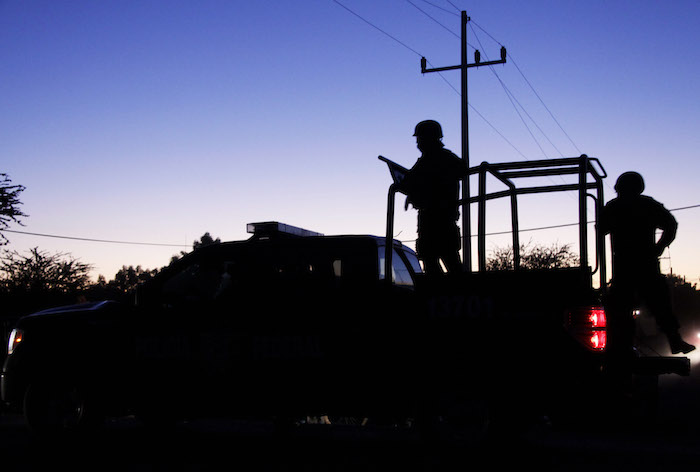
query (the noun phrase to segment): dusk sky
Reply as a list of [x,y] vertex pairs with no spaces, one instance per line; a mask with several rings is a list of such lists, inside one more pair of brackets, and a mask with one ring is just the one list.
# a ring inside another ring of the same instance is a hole
[[[12,225],[11,230],[75,238],[160,244],[164,246],[74,240],[7,232],[8,249],[23,252],[32,247],[71,254],[110,279],[122,265],[159,268],[206,232],[227,241],[246,238],[245,223],[275,220],[327,234],[383,234],[389,176],[380,154],[410,168],[419,155],[412,133],[416,122],[431,118],[443,123],[446,147],[461,154],[459,71],[421,75],[421,54],[435,67],[459,64],[460,9],[471,16],[468,42],[481,51],[482,60],[497,59],[502,44],[510,56],[505,65],[469,69],[470,164],[589,155],[598,157],[607,171],[605,201],[614,197],[613,184],[622,171],[635,170],[645,176],[647,192],[673,211],[679,223],[678,237],[662,260],[662,272],[676,272],[696,284],[700,276],[700,195],[697,182],[700,175],[700,47],[700,1],[600,0],[578,1],[417,0],[203,1],[128,0],[66,1],[0,0],[0,170],[27,189],[21,194],[24,226]],[[522,229],[577,222],[575,197],[563,194],[523,200]],[[574,228],[524,232],[520,240],[578,244]],[[403,199],[397,201],[396,237],[414,246],[416,211],[403,212]],[[497,204],[490,210],[488,232],[509,230],[509,215]],[[489,238],[488,249],[508,244],[508,239]]]

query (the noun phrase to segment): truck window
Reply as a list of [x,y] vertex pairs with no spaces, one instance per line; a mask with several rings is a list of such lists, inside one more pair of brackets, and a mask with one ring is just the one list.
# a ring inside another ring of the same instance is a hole
[[417,257],[414,253],[404,251],[404,254],[415,274],[419,274],[422,273],[422,268]]
[[[414,283],[408,268],[401,257],[394,248],[392,256],[392,281],[395,285],[405,287],[413,287]],[[385,247],[381,245],[378,249],[379,261],[379,280],[385,280]]]
[[220,268],[213,265],[201,265],[195,263],[185,268],[166,281],[163,285],[162,290],[163,302],[167,305],[175,306],[185,304],[199,303],[213,300],[221,283],[222,267]]
[[336,279],[337,279],[341,278],[343,274],[342,267],[342,261],[341,259],[337,259],[333,261],[333,272]]

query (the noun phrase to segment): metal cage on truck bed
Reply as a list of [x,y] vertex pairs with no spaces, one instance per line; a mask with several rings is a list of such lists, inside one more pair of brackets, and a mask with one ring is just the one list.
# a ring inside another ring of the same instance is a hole
[[[593,200],[596,220],[604,204],[603,191],[603,179],[608,175],[599,160],[584,154],[578,157],[503,163],[493,163],[484,162],[468,170],[468,177],[478,175],[478,194],[462,200],[463,212],[468,210],[471,204],[478,204],[477,238],[478,272],[486,271],[486,201],[507,197],[510,201],[512,242],[514,258],[514,270],[520,270],[521,264],[519,232],[518,195],[571,191],[578,192],[580,267],[585,272],[598,275],[601,289],[605,288],[607,275],[606,264],[605,236],[595,229],[595,256],[593,269],[589,269],[588,230],[588,221],[589,198]],[[387,212],[387,227],[386,237],[388,245],[393,237],[395,198],[397,186],[408,170],[380,155],[380,159],[388,164],[394,182],[389,189]],[[578,177],[577,183],[570,183],[532,186],[517,186],[515,182],[530,178],[564,176],[574,175]],[[486,182],[489,174],[505,185],[508,189],[488,193]],[[387,257],[386,263],[389,268],[391,261]],[[471,266],[466,269],[471,273]]]
[[[468,169],[468,177],[478,176],[478,194],[462,199],[463,212],[469,211],[471,204],[477,204],[477,244],[478,270],[474,272],[470,266],[457,279],[449,277],[437,283],[430,284],[431,288],[442,287],[438,291],[446,293],[460,293],[459,287],[468,287],[469,293],[496,297],[508,313],[513,309],[537,305],[540,291],[536,287],[550,287],[547,299],[548,306],[558,310],[565,306],[605,304],[607,282],[605,234],[598,230],[597,222],[604,205],[603,180],[608,175],[599,160],[583,154],[577,157],[502,163],[483,163]],[[579,266],[554,269],[534,269],[522,270],[519,233],[518,195],[576,191],[578,195]],[[508,197],[510,201],[511,231],[513,252],[513,270],[486,271],[486,201]],[[638,374],[656,375],[666,373],[689,375],[689,359],[685,357],[657,356],[650,357],[640,356],[634,362],[634,372]],[[387,162],[393,181],[388,193],[386,237],[387,246],[393,238],[395,199],[399,184],[409,170],[381,156],[380,160]],[[588,218],[590,204],[594,210],[596,224],[593,229],[595,254],[590,258]],[[531,184],[537,178],[546,178],[570,176],[570,183],[539,185]],[[505,185],[505,190],[487,192],[487,179],[489,175]],[[512,292],[509,297],[498,296],[498,286],[507,285]],[[387,274],[392,264],[390,250],[385,261]],[[599,283],[595,291],[593,282],[596,275]],[[531,185],[522,185],[527,179]],[[517,302],[518,307],[508,305]]]

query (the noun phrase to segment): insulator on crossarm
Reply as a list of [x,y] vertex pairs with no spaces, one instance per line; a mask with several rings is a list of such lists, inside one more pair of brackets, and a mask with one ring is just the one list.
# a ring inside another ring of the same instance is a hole
[[502,46],[500,51],[501,55],[501,60],[505,61],[507,53],[506,52],[506,48],[503,46]]
[[475,50],[474,54],[475,62],[476,64],[480,63],[481,55],[479,50]]
[[427,66],[427,61],[425,57],[422,57],[421,60],[421,72],[424,73],[425,73]]

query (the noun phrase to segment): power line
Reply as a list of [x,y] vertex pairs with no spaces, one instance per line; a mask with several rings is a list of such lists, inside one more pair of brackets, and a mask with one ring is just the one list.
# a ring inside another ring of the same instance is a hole
[[[90,238],[69,236],[41,233],[5,229],[0,232],[6,232],[33,236],[72,240],[88,242],[92,242],[116,244],[155,246],[168,247],[190,247],[190,245],[146,242],[126,241]],[[569,223],[567,224],[554,225],[523,229],[519,230],[522,232],[527,232],[567,227],[579,225],[576,223]],[[700,208],[700,204],[668,209],[672,212]],[[508,234],[512,231],[501,231],[501,232],[486,233],[487,236]],[[588,224],[594,223],[594,221],[589,221]],[[414,240],[405,240],[409,242]]]
[[[562,156],[564,155],[550,139],[524,107],[506,85],[494,68],[490,67],[491,72],[493,73],[501,85],[519,117],[530,135],[547,160],[549,157],[539,142],[519,111],[516,103],[544,137],[557,152]],[[470,27],[480,46],[484,50],[484,54],[488,62],[489,59],[484,47],[475,30],[470,23]],[[559,176],[560,180],[564,181],[563,177]],[[553,182],[553,178],[549,177],[547,178]],[[524,156],[525,159],[528,159]]]
[[[580,154],[582,153],[576,144],[565,130],[541,97],[524,74],[513,57],[512,53],[509,52],[509,58],[516,68],[526,83],[556,124],[578,152]],[[495,38],[479,24],[472,20],[471,22],[495,42],[502,47],[504,45]]]
[[423,55],[394,36],[385,31],[360,15],[343,4],[337,0],[332,0],[337,4],[361,20],[396,42],[402,46],[420,57],[424,56]]
[[[397,38],[376,25],[363,17],[343,4],[337,0],[332,0],[337,4],[370,26],[374,28],[391,39],[418,56],[422,58],[424,56],[416,50]],[[444,80],[447,85],[451,88],[458,94],[461,94],[443,75],[444,74],[439,73],[439,76]],[[428,60],[428,64],[432,67],[432,65]]]
[[543,100],[525,76],[515,60],[510,56],[511,60],[516,68],[537,98],[553,120],[571,143],[577,151],[578,153],[582,153],[581,151],[553,114],[551,110],[546,105]]
[[700,207],[700,204],[696,204],[698,205],[693,205],[689,206],[681,207],[669,210],[670,211],[678,211],[683,210],[696,208]]
[[[532,92],[557,126],[579,154],[584,154],[566,131],[531,83],[517,63],[512,53],[513,52],[509,52],[508,57]],[[503,47],[504,45],[475,21],[471,19],[470,26],[476,37],[476,33],[471,25],[476,26],[492,40],[499,45]],[[547,140],[555,149],[560,155],[564,155],[560,151],[526,111],[518,101],[520,106]],[[502,84],[507,93],[511,93],[503,83]],[[612,190],[610,185],[606,180],[605,185]],[[492,70],[497,77],[499,75]],[[537,143],[541,150],[543,148]]]
[[[561,156],[562,154],[535,121],[510,91],[492,67],[491,69],[503,88],[521,120],[535,142],[545,156],[548,157],[546,153],[532,132],[516,106],[516,102],[543,135],[557,151]],[[474,110],[488,125],[524,158],[528,158],[516,147],[492,124],[471,104],[468,104],[470,108]],[[440,26],[448,31],[459,39],[460,37],[446,26],[419,7],[411,0],[405,0],[422,13]],[[440,74],[441,78],[456,92],[461,96],[461,93],[445,78]],[[426,0],[422,0],[427,3],[443,10],[442,8]],[[482,43],[472,28],[477,40],[484,50]],[[468,46],[477,49],[474,45],[467,43]]]
[[[423,2],[436,8],[444,12],[457,17],[460,17],[460,14],[447,9],[427,0],[422,0]],[[459,9],[456,10],[459,12]]]
[[[510,141],[490,122],[485,118],[483,114],[478,111],[471,103],[468,103],[468,106],[475,112],[503,139],[519,154],[525,159],[528,158]],[[439,25],[445,29],[449,31],[458,38],[460,37],[450,30],[450,29],[434,18],[410,0],[405,0],[412,5]],[[442,74],[443,73],[437,72],[443,80],[451,88],[461,97],[461,92],[458,91]],[[441,9],[441,10],[446,11],[438,6],[426,0],[423,0],[424,2],[434,6]],[[477,48],[468,42],[467,45],[475,49]],[[455,5],[450,2],[453,7],[459,11],[459,10]],[[432,68],[433,66],[428,60],[428,63]],[[501,80],[502,86],[507,89]],[[525,111],[521,104],[520,106]],[[534,122],[531,117],[529,118]],[[525,124],[525,125],[527,129],[527,124]],[[498,75],[496,74],[496,75],[498,79]],[[536,127],[538,125],[535,123]],[[535,140],[537,144],[537,140],[535,139]],[[517,107],[516,110],[517,113]],[[500,77],[499,80],[500,82]],[[538,128],[539,130],[539,125]],[[528,130],[529,132],[529,127]],[[534,135],[533,138],[534,140]],[[539,147],[539,142],[538,145]],[[556,150],[556,146],[555,147]]]
[[433,21],[447,31],[459,39],[460,39],[460,36],[432,16],[422,9],[420,7],[410,0],[406,0],[407,2],[417,9],[422,13]]
[[[568,224],[550,225],[524,229],[520,229],[519,232],[528,232],[544,230],[555,229],[567,227],[578,226],[580,223],[566,223]],[[696,208],[700,208],[700,204],[688,206],[671,209],[668,210],[672,212]],[[511,234],[513,231],[499,231],[497,232],[485,233],[485,236],[490,236]],[[596,221],[587,221],[587,224],[594,224]],[[405,240],[402,242],[414,242],[417,240]],[[470,237],[476,237],[479,235],[473,235]]]
[[[413,48],[360,15],[337,0],[332,0],[337,4],[356,17],[388,37],[402,46],[420,57],[424,57],[423,55]],[[469,102],[469,107],[475,112],[507,143],[521,156],[525,159],[528,157],[521,151],[509,140],[470,103]],[[457,95],[461,96],[461,92],[440,72],[437,73],[440,77]],[[413,3],[407,0],[415,7],[435,21],[444,28],[449,29],[433,18]],[[427,64],[434,67],[428,60]],[[469,45],[473,48],[475,46]],[[457,11],[460,10],[456,7]],[[453,6],[455,5],[450,2]]]
[[20,234],[43,237],[91,242],[108,243],[114,244],[137,245],[153,246],[174,247],[190,247],[189,245],[160,243],[142,242],[126,241],[112,240],[78,237],[58,235],[12,230],[2,230],[2,232],[6,232]]
[[469,107],[475,112],[503,139],[522,157],[527,160],[528,158],[509,140],[492,124],[475,108],[469,103]]
[[[491,72],[493,73],[502,87],[505,93],[528,132],[546,159],[549,157],[537,139],[518,109],[517,103],[534,123],[534,121],[521,104],[515,98],[493,67],[490,67]],[[479,44],[484,51],[486,59],[489,60],[484,48],[473,27],[470,26]],[[534,125],[544,134],[537,124]]]
[[461,11],[460,8],[457,7],[452,1],[448,0],[446,0],[447,2],[448,3],[454,7],[458,12]]
[[[569,223],[565,224],[546,226],[538,227],[519,230],[522,232],[528,232],[542,230],[561,228],[563,227],[578,226],[579,223]],[[672,212],[683,210],[700,207],[700,204],[671,209],[668,210]],[[502,231],[500,232],[488,233],[485,235],[495,235],[510,234],[512,231]],[[587,224],[594,224],[596,221],[588,221]]]
[[[495,70],[491,68],[492,71],[508,96],[512,98],[511,103],[515,102],[549,143],[557,152],[560,156],[564,156],[564,153],[559,150],[559,149],[546,134],[526,109],[515,96],[512,91],[508,88]],[[482,43],[470,22],[470,27],[481,48],[485,51],[485,48]],[[486,59],[489,60],[488,55],[484,52]],[[538,145],[545,155],[547,156],[543,149]]]

